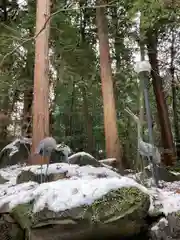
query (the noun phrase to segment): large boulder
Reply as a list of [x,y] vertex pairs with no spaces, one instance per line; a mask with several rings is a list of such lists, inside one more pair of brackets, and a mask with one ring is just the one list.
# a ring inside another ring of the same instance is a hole
[[162,218],[150,228],[150,235],[152,240],[165,240],[169,239],[170,235],[169,227],[168,226],[168,222],[166,218],[164,217]]
[[42,183],[43,182],[50,182],[68,178],[66,175],[67,172],[53,173],[47,174],[47,176],[46,177],[45,173],[40,174],[36,174],[31,171],[24,170],[26,171],[23,171],[18,175],[16,180],[16,184],[19,184],[31,181],[32,182]]
[[22,164],[23,163],[27,162],[28,157],[30,152],[31,144],[31,139],[25,138],[18,138],[20,139],[15,139],[14,141],[3,148],[0,153],[0,168],[2,168],[10,165],[14,165],[20,163]]
[[54,179],[49,182],[39,184],[38,178],[40,173],[46,172],[46,165],[42,165],[42,169],[38,166],[24,166],[11,167],[0,170],[1,175],[8,179],[8,182],[0,186],[0,214],[10,213],[10,215],[18,226],[25,232],[26,240],[35,240],[40,239],[47,240],[54,239],[69,240],[94,238],[100,236],[101,238],[117,236],[117,238],[132,236],[139,233],[146,225],[145,221],[150,205],[150,198],[147,189],[130,178],[123,177],[110,169],[104,167],[80,166],[74,164],[60,163],[58,164],[50,164],[48,175],[54,174],[58,179]]
[[62,163],[56,164],[58,163],[54,164],[50,164],[48,167],[48,171],[47,169],[47,165],[37,166],[30,166],[22,167],[20,171],[17,174],[16,180],[16,184],[19,184],[31,181],[32,182],[42,183],[43,182],[49,182],[56,181],[62,179],[69,179],[73,177],[76,178],[81,178],[85,176],[86,177],[95,178],[120,177],[119,173],[115,172],[111,169],[107,168],[103,166],[101,167],[97,167],[97,168],[90,165],[86,166],[81,166],[74,164],[71,165],[66,163]]
[[59,211],[55,212],[45,208],[39,212],[35,213],[33,211],[33,202],[31,203],[19,205],[14,208],[11,213],[14,219],[18,222],[22,229],[28,232],[31,240],[41,239],[48,240],[52,239],[52,232],[55,239],[67,240],[92,238],[99,235],[106,237],[109,235],[113,236],[113,234],[122,237],[131,236],[140,232],[141,228],[145,225],[144,219],[146,216],[150,205],[149,196],[136,187],[123,187],[119,189],[111,191],[102,197],[96,200],[91,205],[84,205],[65,210],[66,211]]
[[[168,182],[179,181],[180,179],[180,173],[173,171],[172,171],[167,168],[163,166],[158,166],[157,164],[156,168],[157,176],[158,176],[158,180]],[[145,177],[149,179],[152,178],[152,173],[150,165],[146,166],[148,167],[145,167],[143,172],[139,173],[139,179],[141,180]]]
[[180,211],[176,211],[178,212],[173,212],[168,214],[167,216],[162,218],[156,223],[151,227],[150,231],[150,235],[152,240],[169,240],[167,239],[179,240],[180,238]]
[[23,231],[14,219],[8,214],[2,214],[0,217],[0,239],[3,240],[24,240],[24,233]]
[[[28,162],[28,158],[30,157],[30,151],[32,143],[32,140],[29,138],[25,138],[21,137],[21,138],[16,139],[12,142],[3,148],[0,153],[0,168],[3,168],[7,166],[11,166],[17,164],[23,164]],[[56,163],[63,162],[67,162],[68,157],[72,155],[73,152],[72,151],[68,146],[62,143],[57,145],[57,149],[54,151],[53,152],[50,159],[50,163]]]
[[56,148],[57,149],[53,151],[51,155],[50,162],[51,163],[57,163],[64,162],[68,162],[68,157],[72,155],[73,153],[72,149],[69,149],[71,148],[63,143],[60,144],[58,144]]
[[78,164],[80,166],[91,165],[95,167],[99,167],[103,165],[98,161],[91,155],[85,152],[79,152],[77,153],[76,153],[72,155],[68,158],[68,162],[71,164]]

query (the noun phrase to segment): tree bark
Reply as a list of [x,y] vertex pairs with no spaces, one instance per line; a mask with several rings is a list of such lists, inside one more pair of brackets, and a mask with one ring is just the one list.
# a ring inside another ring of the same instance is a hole
[[[49,23],[48,19],[50,15],[50,0],[45,0],[43,1],[39,0],[37,1],[36,24],[36,34],[39,34],[36,38],[35,49],[35,58],[34,81],[34,91],[33,114],[33,126],[32,149],[33,153],[40,141],[45,137],[49,135],[49,90],[48,67],[48,55],[49,47],[48,49],[49,33]],[[38,158],[34,163],[32,158],[32,163],[36,164],[41,163],[42,159]],[[47,160],[44,158],[42,163],[46,163]]]
[[82,92],[83,104],[84,113],[86,125],[87,137],[87,151],[93,155],[94,155],[95,151],[95,140],[93,134],[93,126],[92,117],[89,112],[88,102],[86,90],[84,86],[81,87]]
[[[75,97],[75,81],[74,79],[72,85],[72,89],[70,101],[70,106],[66,106],[68,107],[66,112],[65,113],[64,123],[65,125],[65,136],[68,137],[72,137],[73,131],[73,112]],[[71,147],[72,145],[72,138],[69,144],[70,144]]]
[[161,134],[161,139],[163,147],[162,162],[166,165],[173,165],[173,164],[175,160],[175,153],[174,149],[173,138],[171,128],[170,121],[168,113],[168,109],[165,100],[164,93],[162,85],[162,80],[159,74],[159,70],[157,56],[157,45],[158,35],[156,31],[148,31],[146,36],[149,60],[152,68],[151,74],[152,76],[152,80],[154,92],[155,94],[158,113],[160,126]]
[[[87,151],[93,155],[94,155],[95,151],[95,140],[93,134],[93,126],[92,117],[89,111],[88,101],[86,89],[86,83],[85,78],[84,80],[82,76],[82,80],[83,84],[80,86],[82,94],[83,102],[83,110],[85,118],[86,127],[87,141]],[[82,44],[86,42],[86,28],[88,16],[86,10],[87,10],[86,8],[81,11],[80,29],[81,37],[81,42]],[[87,4],[87,1],[84,1],[84,6],[88,5]],[[83,6],[83,2],[81,2],[80,5],[81,8]]]
[[[26,89],[24,89],[24,105],[22,121],[23,121],[22,128],[22,132],[23,136],[30,138],[32,138],[32,114],[33,96],[33,70],[32,66],[34,66],[34,49],[32,52],[33,46],[33,44],[31,44],[27,46],[27,56],[26,60],[25,73],[28,79],[27,86],[26,84]],[[33,29],[31,28],[29,28],[29,36],[30,38],[33,37],[34,33]],[[28,11],[31,11],[30,1],[28,1]]]
[[[109,42],[108,38],[107,21],[103,7],[98,7],[96,10],[96,16],[98,32],[99,44],[100,58],[101,78],[102,92],[103,96],[104,118],[105,137],[106,141],[106,153],[108,158],[112,157],[116,158],[119,163],[119,166],[121,169],[122,165],[122,147],[118,136],[117,119],[115,106],[115,102],[113,88],[112,72],[111,68],[110,55]],[[99,4],[103,4],[105,3],[101,0],[102,1],[98,1]]]
[[22,133],[23,131],[23,136],[30,138],[32,137],[32,110],[33,94],[33,85],[32,88],[26,89],[24,92],[24,101],[23,118],[23,126]]
[[176,152],[179,159],[180,157],[180,150],[179,145],[180,141],[179,130],[179,122],[177,108],[177,91],[177,87],[175,81],[175,71],[174,62],[175,50],[174,46],[175,40],[175,36],[174,32],[175,30],[173,26],[172,29],[172,33],[171,50],[171,57],[170,70],[172,81],[171,85],[172,89],[172,99],[173,113],[174,129],[176,145]]

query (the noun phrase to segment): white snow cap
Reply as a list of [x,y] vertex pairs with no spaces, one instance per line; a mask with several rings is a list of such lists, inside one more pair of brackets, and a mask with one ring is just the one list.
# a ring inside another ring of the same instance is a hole
[[[11,167],[11,171],[15,173],[11,174],[13,175],[7,174],[7,169],[0,170],[0,175],[5,175],[10,181],[4,184],[0,184],[0,210],[4,205],[9,210],[18,205],[19,204],[27,203],[34,199],[34,212],[38,212],[48,206],[48,209],[56,212],[61,211],[79,206],[92,204],[95,200],[100,198],[112,190],[116,190],[123,187],[128,187],[135,186],[143,191],[147,192],[146,188],[136,182],[132,179],[126,177],[122,177],[118,174],[114,172],[109,169],[102,167],[96,168],[92,166],[85,166],[81,167],[77,165],[70,165],[66,163],[61,163],[63,164],[59,164],[59,168],[57,170],[57,164],[51,164],[50,167],[52,167],[51,172],[64,172],[66,169],[68,172],[68,179],[59,180],[47,183],[40,184],[33,182],[28,182],[20,184],[15,184],[14,180],[16,175],[23,170],[29,168],[33,172],[38,173],[37,165],[19,168],[21,167],[16,166],[18,169]],[[106,177],[101,178],[97,175],[105,173]]]
[[144,60],[146,61],[142,61],[136,62],[135,67],[135,71],[139,74],[141,72],[150,72],[151,70],[151,66],[149,62],[150,61]]

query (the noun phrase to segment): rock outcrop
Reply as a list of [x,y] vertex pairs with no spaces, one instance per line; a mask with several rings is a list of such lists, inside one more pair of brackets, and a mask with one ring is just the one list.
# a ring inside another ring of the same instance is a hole
[[[7,166],[11,166],[17,164],[27,164],[28,160],[30,157],[30,152],[32,141],[31,139],[22,137],[17,139],[16,139],[12,142],[3,148],[0,153],[0,168],[3,168]],[[50,163],[67,162],[67,157],[72,155],[73,152],[72,151],[67,145],[63,144],[59,144],[57,145],[57,149],[55,152],[54,150],[50,159]]]
[[[36,236],[40,231],[44,240],[48,240],[52,239],[52,235],[46,234],[47,230],[43,227],[46,227],[58,225],[61,230],[56,232],[55,239],[69,240],[70,239],[79,239],[81,235],[85,239],[95,236],[99,234],[118,233],[122,237],[132,236],[140,232],[145,223],[144,220],[150,205],[149,196],[135,187],[128,188],[121,188],[115,191],[110,192],[101,198],[95,201],[90,206],[81,206],[63,211],[55,212],[48,210],[47,208],[37,213],[33,213],[33,203],[26,204],[17,206],[12,210],[11,214],[21,227],[23,229],[31,234]],[[71,228],[71,238],[68,234]],[[31,240],[37,239],[32,237]]]
[[[37,166],[33,166],[23,167],[16,170],[17,177],[12,179],[7,175],[11,179],[4,185],[0,186],[0,206],[2,222],[0,226],[3,230],[0,234],[0,239],[34,240],[41,239],[46,240],[57,239],[65,240],[86,239],[103,238],[116,236],[120,238],[123,237],[131,237],[140,233],[143,229],[147,227],[145,219],[148,214],[150,203],[150,198],[147,192],[143,191],[144,188],[133,180],[121,176],[117,173],[103,167],[84,166],[72,165],[63,163],[59,164],[50,164],[48,178],[49,182],[40,184],[39,179],[41,169]],[[12,220],[7,225],[7,219]],[[45,172],[45,165],[41,172]],[[10,231],[13,229],[14,234]],[[57,179],[53,179],[56,175]]]
[[[0,183],[0,239],[5,240],[49,240],[53,239],[58,240],[76,240],[113,239],[150,240],[166,240],[171,239],[176,240],[180,240],[180,181],[167,181],[169,182],[161,181],[162,189],[152,187],[148,189],[141,185],[131,178],[122,176],[116,172],[111,168],[107,168],[102,164],[93,166],[94,158],[85,153],[80,154],[80,162],[76,161],[80,165],[64,163],[50,164],[45,179],[46,165],[41,166],[14,166],[4,169],[0,169],[0,175],[3,179]],[[84,156],[89,159],[86,163],[90,164],[80,166]],[[133,175],[133,172],[128,171],[129,175]],[[173,172],[173,175],[179,175]],[[44,183],[40,183],[42,179]]]

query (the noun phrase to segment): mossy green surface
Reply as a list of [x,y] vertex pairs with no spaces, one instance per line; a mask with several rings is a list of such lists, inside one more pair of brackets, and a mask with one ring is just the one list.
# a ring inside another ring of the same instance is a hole
[[[82,215],[82,218],[86,218],[86,214],[90,212],[91,212],[91,221],[98,223],[96,222],[108,223],[116,221],[119,219],[124,218],[124,216],[131,214],[136,210],[140,209],[140,212],[143,212],[143,207],[146,212],[149,207],[149,196],[144,193],[142,193],[139,189],[134,187],[129,187],[131,188],[123,188],[109,192],[108,194],[97,200],[91,205],[89,206],[84,206],[84,215]],[[139,212],[139,217],[140,217],[141,214]],[[136,214],[135,218],[137,218],[138,217]]]
[[33,203],[25,204],[20,205],[14,208],[11,213],[14,219],[18,222],[22,229],[30,230],[32,228],[40,227],[51,224],[75,224],[88,227],[90,226],[93,227],[105,225],[111,225],[118,226],[119,230],[123,235],[132,234],[139,232],[144,218],[147,214],[149,207],[150,203],[149,196],[137,188],[135,187],[124,187],[117,190],[112,191],[95,201],[89,206],[85,205],[72,209],[61,212],[56,213],[49,210],[45,209],[37,213],[33,213]]
[[11,213],[12,217],[16,220],[23,230],[24,229],[30,229],[32,226],[34,221],[33,216],[33,205],[32,203],[29,203],[25,204],[21,204],[12,209]]

